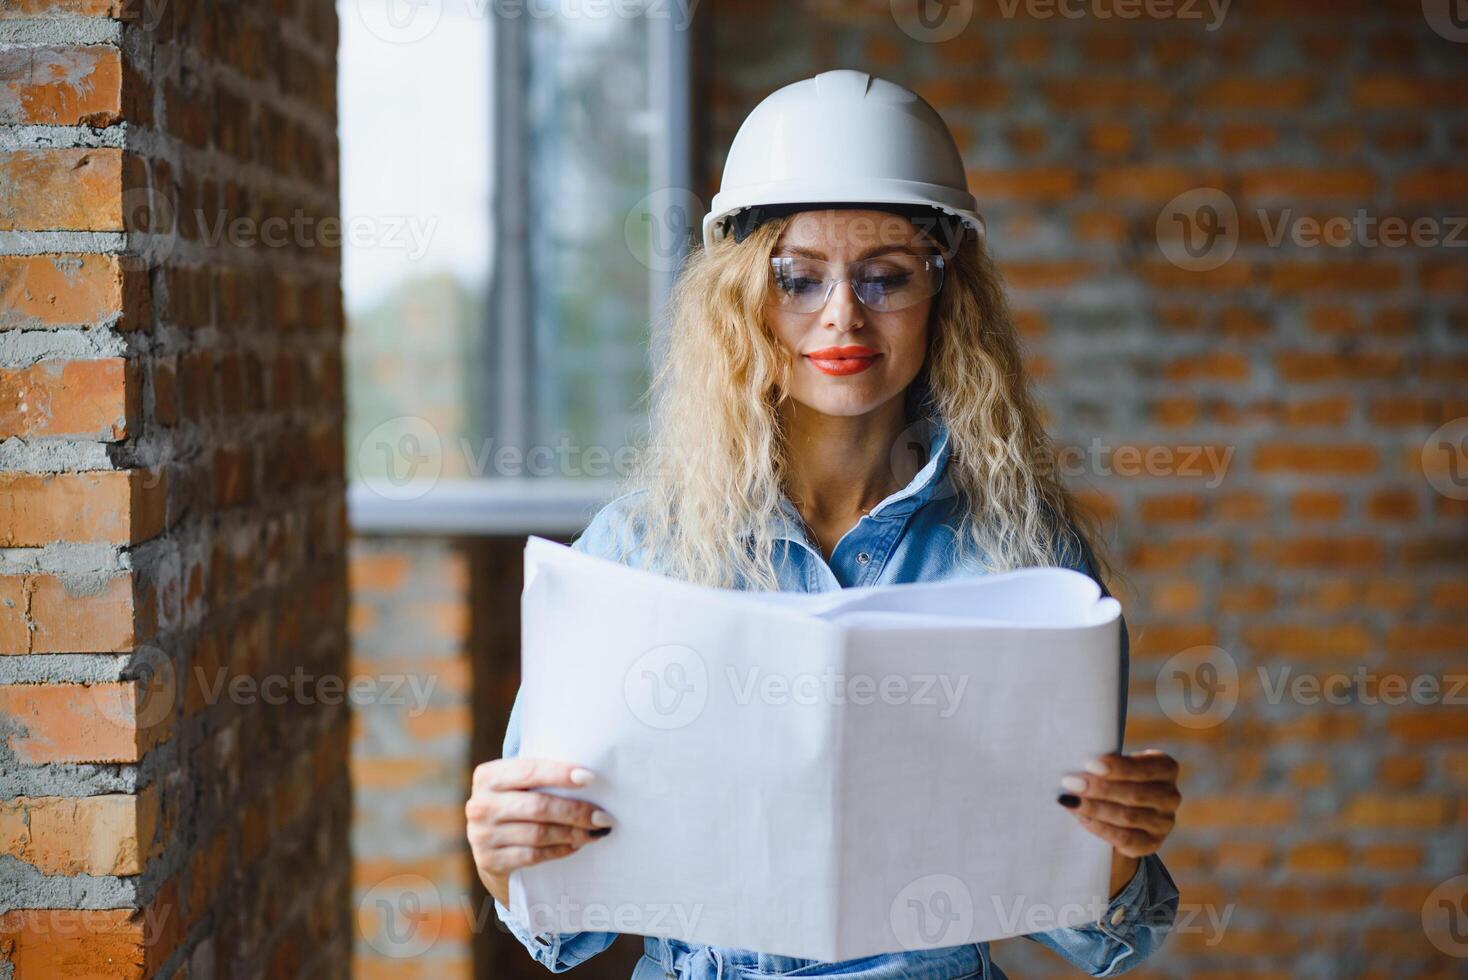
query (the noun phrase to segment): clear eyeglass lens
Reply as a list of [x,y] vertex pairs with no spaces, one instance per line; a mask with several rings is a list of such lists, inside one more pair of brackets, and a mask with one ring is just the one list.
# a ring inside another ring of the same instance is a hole
[[[875,311],[889,312],[908,308],[936,294],[941,287],[943,275],[942,256],[893,253],[861,260],[849,265],[847,278],[862,304]],[[771,259],[772,283],[776,305],[789,311],[803,313],[815,312],[823,307],[836,283],[843,280],[834,275],[836,268],[826,261],[792,256],[778,256]]]

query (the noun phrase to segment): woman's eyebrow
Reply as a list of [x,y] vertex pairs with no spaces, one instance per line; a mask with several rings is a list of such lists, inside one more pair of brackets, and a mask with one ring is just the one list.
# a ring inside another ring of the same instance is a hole
[[[774,254],[780,255],[796,256],[825,261],[827,257],[822,250],[796,245],[781,245],[776,247]],[[857,256],[857,261],[877,255],[898,252],[917,255],[922,254],[912,247],[905,244],[879,245],[871,247]]]

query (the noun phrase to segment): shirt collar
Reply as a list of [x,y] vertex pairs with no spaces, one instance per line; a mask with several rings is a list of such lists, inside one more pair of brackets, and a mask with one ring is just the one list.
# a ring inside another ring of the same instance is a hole
[[[903,431],[902,439],[915,443],[927,434],[928,461],[912,478],[906,486],[883,499],[870,510],[867,516],[880,519],[905,516],[933,498],[951,495],[946,477],[946,468],[950,454],[950,435],[947,426],[939,421],[918,421]],[[784,538],[803,543],[808,543],[803,520],[793,502],[782,491],[779,513],[772,517],[773,536],[777,539]]]

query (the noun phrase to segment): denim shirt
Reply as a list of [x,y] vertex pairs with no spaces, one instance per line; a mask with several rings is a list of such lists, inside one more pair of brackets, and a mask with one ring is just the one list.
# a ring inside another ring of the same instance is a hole
[[[959,497],[944,478],[949,446],[947,428],[936,424],[929,437],[927,462],[906,487],[879,502],[839,540],[829,561],[807,537],[797,510],[787,497],[781,501],[781,514],[771,516],[777,527],[776,562],[781,591],[822,592],[848,587],[929,581],[985,574],[975,560],[950,548],[960,518]],[[882,955],[833,964],[735,949],[692,945],[676,940],[645,936],[645,951],[632,980],[738,980],[745,977],[798,976],[840,977],[849,980],[958,980],[965,977],[1004,980],[1006,974],[989,958],[988,943]],[[1180,895],[1158,855],[1141,858],[1137,872],[1094,923],[1027,935],[1094,977],[1116,976],[1135,967],[1161,943],[1171,927]],[[496,900],[496,913],[536,960],[554,972],[566,971],[608,948],[617,935],[609,932],[545,933],[532,935]],[[636,550],[636,537],[622,507],[632,495],[627,493],[604,506],[572,545],[577,550],[643,567],[654,567],[656,561]],[[1119,748],[1126,715],[1129,642],[1124,619],[1120,631],[1120,712],[1117,744]],[[1078,534],[1079,547],[1063,547],[1064,565],[1091,576],[1109,594],[1095,573],[1093,556]],[[507,758],[518,754],[520,741],[519,697],[508,722],[503,754]]]

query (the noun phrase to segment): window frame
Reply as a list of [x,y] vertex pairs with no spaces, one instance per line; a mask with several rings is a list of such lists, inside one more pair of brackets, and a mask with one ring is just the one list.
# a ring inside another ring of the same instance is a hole
[[[529,182],[525,134],[529,129],[525,111],[529,40],[527,18],[506,16],[496,6],[487,23],[491,32],[491,130],[495,143],[491,157],[493,214],[485,371],[492,387],[488,432],[499,446],[526,446],[532,418],[533,344],[527,203]],[[583,528],[597,509],[622,489],[616,478],[488,477],[440,479],[422,495],[407,499],[386,499],[359,480],[349,481],[346,492],[349,524],[354,532],[465,535],[573,534]],[[691,133],[691,27],[678,28],[673,17],[648,16],[650,111],[664,122],[652,147],[649,188],[689,188],[692,184]],[[662,347],[659,316],[673,285],[675,272],[650,268],[650,356],[655,359]]]

